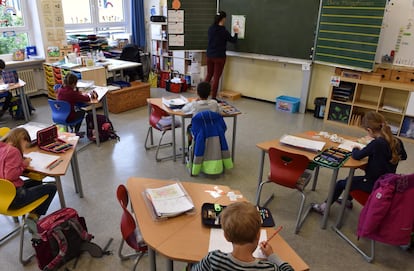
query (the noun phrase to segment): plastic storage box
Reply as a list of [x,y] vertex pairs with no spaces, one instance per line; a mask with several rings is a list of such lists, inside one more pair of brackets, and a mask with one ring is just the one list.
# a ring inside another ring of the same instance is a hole
[[276,98],[276,110],[281,111],[293,113],[298,112],[299,109],[300,99],[295,97],[285,96],[283,95]]

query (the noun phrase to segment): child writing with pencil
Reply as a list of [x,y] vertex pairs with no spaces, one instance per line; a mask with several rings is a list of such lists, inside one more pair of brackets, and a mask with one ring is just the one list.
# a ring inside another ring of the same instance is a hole
[[[192,271],[210,271],[233,270],[237,271],[250,270],[266,270],[289,271],[294,270],[288,263],[281,261],[273,251],[273,249],[268,242],[274,235],[266,241],[259,243],[261,224],[261,217],[256,207],[252,204],[248,202],[237,202],[229,205],[220,214],[222,226],[226,240],[232,243],[233,249],[232,253],[225,253],[218,250],[212,251],[198,263],[192,266]],[[257,249],[258,244],[268,260],[257,259],[253,256],[253,252]]]
[[25,158],[23,154],[26,148],[31,142],[30,136],[25,128],[13,128],[0,142],[0,178],[5,179],[13,183],[16,188],[16,195],[9,208],[12,209],[18,209],[48,194],[48,198],[38,207],[29,214],[26,222],[30,230],[34,233],[37,231],[36,221],[38,220],[39,216],[46,214],[56,192],[56,184],[44,184],[40,181],[30,180],[23,181],[20,177],[25,169],[30,165],[30,158]]
[[[368,161],[365,169],[365,175],[361,176],[354,176],[352,180],[350,191],[359,190],[369,193],[371,192],[377,179],[381,176],[387,173],[395,173],[400,160],[407,160],[407,154],[404,148],[402,141],[393,135],[390,128],[387,124],[384,116],[379,113],[373,111],[369,111],[363,116],[361,126],[367,131],[369,136],[374,139],[367,145],[361,149],[357,146],[352,149],[352,158],[358,160],[368,157]],[[345,189],[346,185],[347,179],[337,181],[335,188],[332,202],[336,202],[341,203],[340,196]],[[323,215],[327,206],[327,205],[326,201],[320,204],[313,204],[313,210]],[[349,196],[345,204],[350,210],[353,205],[351,196]]]

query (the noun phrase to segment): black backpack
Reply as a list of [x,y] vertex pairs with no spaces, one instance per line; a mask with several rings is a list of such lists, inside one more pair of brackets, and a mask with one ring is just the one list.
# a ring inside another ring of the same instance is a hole
[[[106,116],[101,114],[97,114],[97,121],[99,138],[100,142],[103,142],[112,139],[120,140],[120,138],[116,133],[113,127],[112,123]],[[88,113],[86,117],[87,131],[87,137],[92,141],[96,141],[96,139],[94,133],[93,113]]]
[[[9,112],[13,119],[16,120],[24,120],[25,118],[22,103],[20,97],[12,97],[11,102],[10,100]],[[25,97],[26,98],[29,111],[30,115],[32,115],[32,111],[35,111],[35,109],[32,104],[29,97],[26,94]]]

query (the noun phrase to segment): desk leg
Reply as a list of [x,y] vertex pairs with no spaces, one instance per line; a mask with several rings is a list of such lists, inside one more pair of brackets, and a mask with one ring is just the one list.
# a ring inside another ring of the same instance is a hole
[[316,189],[317,182],[320,168],[320,166],[318,165],[315,167],[314,178],[312,186],[312,191],[315,191]]
[[155,250],[150,247],[148,247],[148,257],[149,259],[150,271],[156,271],[156,254]]
[[94,133],[96,141],[97,146],[99,147],[100,145],[100,141],[98,129],[97,116],[96,109],[96,105],[94,104],[92,104],[93,124],[94,122]]
[[24,90],[24,87],[20,87],[19,90],[20,98],[23,111],[26,123],[27,122],[30,120],[30,114],[28,106],[27,101]]
[[166,259],[166,268],[167,266],[166,270],[169,271],[173,271],[174,269],[173,260],[169,259]]
[[66,206],[63,192],[62,183],[61,185],[61,180],[60,176],[55,176],[55,181],[60,202],[61,206],[61,208],[65,208]]
[[342,203],[340,208],[340,212],[338,216],[336,224],[336,228],[340,229],[342,226],[344,213],[345,211],[346,203],[350,190],[352,182],[353,176],[354,176],[355,168],[350,168],[348,177],[347,181],[343,195],[343,198]]
[[326,230],[327,222],[329,215],[330,208],[332,204],[334,191],[339,170],[340,169],[334,169],[331,179],[328,195],[326,208],[321,222],[321,228]]
[[182,130],[181,128],[182,132],[182,161],[184,165],[186,161],[185,160],[185,139],[186,133],[185,129],[186,131],[185,124],[185,118],[186,117],[182,116]]
[[82,198],[84,197],[81,179],[79,170],[78,163],[77,155],[76,150],[73,154],[71,161],[71,165],[73,176],[75,188],[77,193],[79,193],[79,197]]
[[175,131],[176,123],[175,116],[173,113],[172,118],[172,132],[173,154],[173,160],[176,161],[176,146]]
[[264,150],[261,150],[261,154],[259,166],[259,170],[258,181],[256,193],[256,204],[259,205],[260,203],[258,202],[259,198],[258,191],[260,185],[262,181],[263,175],[264,164],[265,152]]
[[104,115],[108,118],[109,118],[109,114],[107,102],[107,95],[105,95],[101,100],[102,105],[103,107]]
[[236,140],[236,136],[237,120],[237,115],[233,116],[233,127],[232,144],[232,154],[231,152],[233,163],[235,162],[235,152]]

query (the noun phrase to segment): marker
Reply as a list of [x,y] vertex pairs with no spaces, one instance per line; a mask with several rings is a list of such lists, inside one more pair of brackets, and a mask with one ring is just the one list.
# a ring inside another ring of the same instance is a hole
[[271,239],[275,237],[273,236],[275,236],[281,231],[283,227],[281,226],[279,226],[275,231],[270,237],[270,238],[267,239],[266,243],[270,242]]
[[63,160],[61,159],[57,161],[56,162],[49,166],[49,170],[51,170],[58,166],[62,161],[63,163]]

